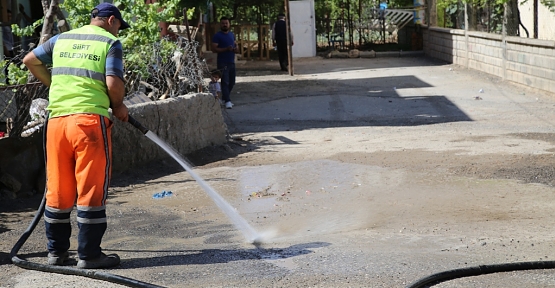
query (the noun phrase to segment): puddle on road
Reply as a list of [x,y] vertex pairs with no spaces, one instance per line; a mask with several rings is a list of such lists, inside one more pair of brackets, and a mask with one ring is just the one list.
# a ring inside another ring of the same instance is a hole
[[242,196],[249,199],[249,212],[261,212],[276,209],[285,198],[292,197],[304,199],[318,199],[340,194],[350,197],[354,195],[362,195],[371,188],[371,184],[383,181],[381,174],[386,170],[384,168],[345,163],[329,160],[319,160],[315,161],[298,162],[286,164],[242,168],[238,178]]
[[394,171],[380,167],[340,162],[329,160],[317,160],[290,163],[241,168],[237,177],[238,187],[244,200],[237,207],[241,214],[260,228],[255,228],[262,234],[268,235],[266,239],[276,240],[282,237],[289,237],[293,234],[331,233],[359,228],[366,223],[371,214],[376,213],[371,203],[376,194],[383,193],[375,187],[391,185],[396,186],[403,182],[405,177],[404,172],[396,170]]

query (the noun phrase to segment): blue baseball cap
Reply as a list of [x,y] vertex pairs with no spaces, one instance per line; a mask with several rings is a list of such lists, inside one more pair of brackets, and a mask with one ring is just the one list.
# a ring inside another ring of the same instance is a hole
[[114,15],[121,23],[120,31],[121,30],[129,28],[130,28],[129,24],[125,21],[123,19],[121,15],[121,13],[117,7],[110,3],[102,3],[98,5],[91,11],[91,16],[92,18],[99,17],[108,17]]

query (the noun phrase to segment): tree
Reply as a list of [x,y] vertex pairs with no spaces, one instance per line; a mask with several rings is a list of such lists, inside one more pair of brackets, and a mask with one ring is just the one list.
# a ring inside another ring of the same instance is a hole
[[[63,23],[62,28],[61,26],[62,31],[66,31],[70,29],[69,24],[65,21],[65,17],[59,7],[59,0],[52,0],[47,10],[44,6],[43,7],[44,13],[45,16],[39,44],[41,44],[46,41],[51,37],[53,32],[54,19],[55,15],[59,21],[59,23]],[[43,5],[48,3],[42,2]]]
[[[458,2],[465,5],[469,5],[470,9],[469,20],[469,29],[476,29],[481,19],[478,19],[477,11],[483,10],[483,13],[488,15],[481,15],[486,18],[489,26],[487,32],[501,33],[504,17],[506,17],[506,33],[510,36],[520,36],[520,26],[525,31],[526,37],[530,37],[527,28],[521,25],[520,12],[519,5],[526,3],[528,0],[514,0],[437,0],[438,14],[443,12],[450,7]],[[555,0],[539,0],[539,2],[551,11],[555,13]],[[433,24],[434,20],[441,21],[441,19],[432,18],[429,22]]]
[[506,32],[508,36],[517,36],[519,35],[520,13],[518,6],[518,0],[508,0],[506,3],[505,9],[507,9],[506,15],[507,19],[506,26]]
[[237,23],[242,23],[261,24],[267,20],[270,21],[276,18],[279,13],[284,11],[284,0],[216,0],[211,1],[217,9],[216,18],[218,19],[225,16]]
[[540,3],[548,8],[551,12],[555,13],[555,1],[553,0],[540,0]]
[[[158,41],[160,37],[158,27],[158,23],[162,21],[177,21],[181,18],[175,16],[178,10],[179,4],[178,0],[165,0],[163,5],[159,3],[147,4],[143,1],[129,0],[122,0],[113,4],[120,8],[123,18],[128,20],[132,28],[121,31],[120,38],[124,49]],[[89,24],[91,7],[98,5],[98,0],[65,0],[61,7],[68,12],[69,23],[71,27],[80,27],[84,25]]]

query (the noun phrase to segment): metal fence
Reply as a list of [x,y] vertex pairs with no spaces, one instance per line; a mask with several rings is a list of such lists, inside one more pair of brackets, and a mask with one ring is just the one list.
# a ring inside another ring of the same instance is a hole
[[0,125],[1,123],[0,130],[5,137],[11,136],[20,136],[26,130],[33,127],[38,123],[32,123],[29,108],[33,100],[40,98],[45,99],[47,98],[47,88],[40,83],[36,82],[31,84],[5,86],[0,88]]
[[[167,38],[163,39],[159,42],[146,46],[134,47],[132,51],[127,51],[123,53],[133,53],[139,58],[132,64],[126,63],[125,69],[126,73],[125,77],[126,85],[127,99],[131,99],[134,97],[147,97],[152,101],[174,97],[192,92],[197,92],[206,90],[209,73],[208,67],[205,61],[198,56],[197,52],[198,42],[194,41],[189,41],[183,37],[177,37],[176,41]],[[169,41],[177,44],[177,49],[168,50],[167,45]]]
[[[445,7],[439,5],[430,7],[436,11],[430,11],[431,17],[430,22],[431,26],[460,29],[498,34],[504,33],[508,36],[515,36],[548,40],[555,40],[555,13],[542,3],[537,1],[510,1],[504,4],[494,0],[488,0],[478,3],[470,3],[466,4],[462,1],[455,2]],[[431,2],[437,4],[437,0]]]
[[400,35],[400,29],[415,22],[412,14],[417,15],[421,10],[427,12],[421,19],[424,25],[467,30],[498,34],[547,40],[555,40],[555,4],[551,1],[539,1],[511,0],[504,4],[495,0],[473,1],[450,1],[428,0],[425,6],[416,6],[412,9],[385,9],[385,20],[380,17],[379,1],[370,2],[356,7],[343,8],[340,12],[338,17],[331,18],[325,17],[316,17],[317,45],[320,49],[333,47],[342,50],[374,44],[399,43],[404,35]]
[[372,44],[399,43],[398,37],[400,30],[407,25],[412,24],[414,20],[414,10],[388,9],[381,9],[373,7],[364,7],[363,11],[360,15],[344,18],[328,19],[330,18],[316,18],[317,47],[322,48],[333,48],[341,50],[365,46]]
[[[135,61],[128,61],[125,66],[126,104],[132,104],[142,102],[150,102],[186,94],[193,92],[208,91],[207,86],[209,79],[208,67],[203,59],[199,58],[197,51],[198,43],[194,41],[189,42],[186,38],[179,37],[173,40],[164,39],[152,45],[137,47],[123,53],[135,54]],[[38,82],[14,85],[15,79],[20,79],[13,73],[28,73],[23,64],[23,70],[8,73],[7,67],[11,64],[20,67],[22,59],[27,52],[23,52],[6,62],[0,75],[4,85],[0,87],[0,137],[24,137],[29,135],[29,131],[34,131],[33,127],[42,124],[29,114],[31,104],[36,98],[48,99],[48,88]],[[178,46],[167,45],[170,41]]]

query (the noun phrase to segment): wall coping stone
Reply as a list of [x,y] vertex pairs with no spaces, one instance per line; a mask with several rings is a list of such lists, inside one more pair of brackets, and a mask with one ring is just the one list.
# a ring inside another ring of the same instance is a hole
[[507,42],[520,44],[525,45],[529,45],[533,46],[551,48],[555,48],[555,41],[551,40],[545,40],[537,39],[525,38],[513,36],[507,36],[506,39]]
[[[551,40],[545,40],[529,38],[525,38],[516,36],[506,36],[505,39],[507,42],[533,46],[551,48],[555,48],[555,41]],[[503,37],[502,35],[489,33],[485,32],[475,31],[468,31],[467,34],[469,36],[486,39],[497,40],[502,41]],[[457,29],[437,27],[421,27],[424,29],[429,29],[427,30],[438,32],[455,35],[465,35],[465,30],[461,29]]]
[[459,35],[464,35],[464,30],[458,29],[447,28],[437,27],[429,27],[426,29],[429,29],[431,31],[441,32],[443,33]]
[[502,35],[495,34],[483,32],[475,31],[468,31],[468,36],[485,39],[491,40],[495,40],[502,41]]

